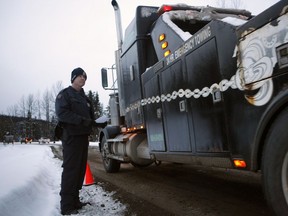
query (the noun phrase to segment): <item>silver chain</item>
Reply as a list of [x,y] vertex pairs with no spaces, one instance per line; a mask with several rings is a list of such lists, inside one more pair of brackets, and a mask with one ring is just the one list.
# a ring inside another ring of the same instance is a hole
[[163,93],[160,97],[159,95],[146,98],[142,99],[142,100],[130,105],[130,106],[126,108],[126,113],[130,111],[134,110],[140,107],[140,106],[144,106],[150,104],[162,102],[166,102],[164,101],[171,102],[169,101],[174,100],[178,97],[181,98],[186,97],[184,98],[189,98],[193,97],[196,99],[200,98],[202,95],[202,97],[206,97],[213,93],[214,91],[219,89],[222,93],[223,92],[230,88],[234,89],[238,88],[236,84],[235,78],[235,74],[234,76],[232,76],[230,80],[225,79],[220,82],[219,84],[215,83],[210,86],[210,87],[211,88],[207,87],[202,88],[202,90],[198,89],[194,89],[193,91],[189,89],[179,89],[178,91],[174,91],[165,95]]

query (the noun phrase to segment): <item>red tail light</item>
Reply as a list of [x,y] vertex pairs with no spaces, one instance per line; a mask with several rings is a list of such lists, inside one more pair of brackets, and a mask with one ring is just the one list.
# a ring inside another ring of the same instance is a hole
[[158,14],[160,15],[166,12],[173,10],[173,7],[169,5],[162,5],[158,10]]

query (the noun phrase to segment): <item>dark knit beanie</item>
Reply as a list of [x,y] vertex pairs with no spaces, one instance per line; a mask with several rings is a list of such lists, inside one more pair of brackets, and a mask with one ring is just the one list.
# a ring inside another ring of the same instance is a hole
[[71,73],[71,83],[73,83],[73,82],[77,77],[78,76],[82,75],[86,78],[84,79],[87,80],[87,74],[85,72],[82,68],[78,67],[79,68],[75,68]]

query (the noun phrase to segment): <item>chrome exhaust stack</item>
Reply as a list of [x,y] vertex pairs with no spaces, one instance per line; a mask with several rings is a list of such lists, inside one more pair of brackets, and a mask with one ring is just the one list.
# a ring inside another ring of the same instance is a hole
[[120,9],[116,0],[112,0],[112,2],[111,3],[114,9],[115,15],[116,28],[118,44],[118,49],[121,49],[122,48],[123,40],[122,24],[121,20],[121,16]]

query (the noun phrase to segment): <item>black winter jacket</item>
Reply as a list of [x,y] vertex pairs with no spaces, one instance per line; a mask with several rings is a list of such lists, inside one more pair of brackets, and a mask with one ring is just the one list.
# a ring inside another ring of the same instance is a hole
[[75,90],[71,85],[61,91],[56,97],[55,108],[58,119],[64,129],[70,135],[90,135],[92,129],[92,125],[86,126],[83,125],[85,119],[89,119],[94,120],[94,116],[93,112],[92,103],[86,95],[83,89],[79,92]]

